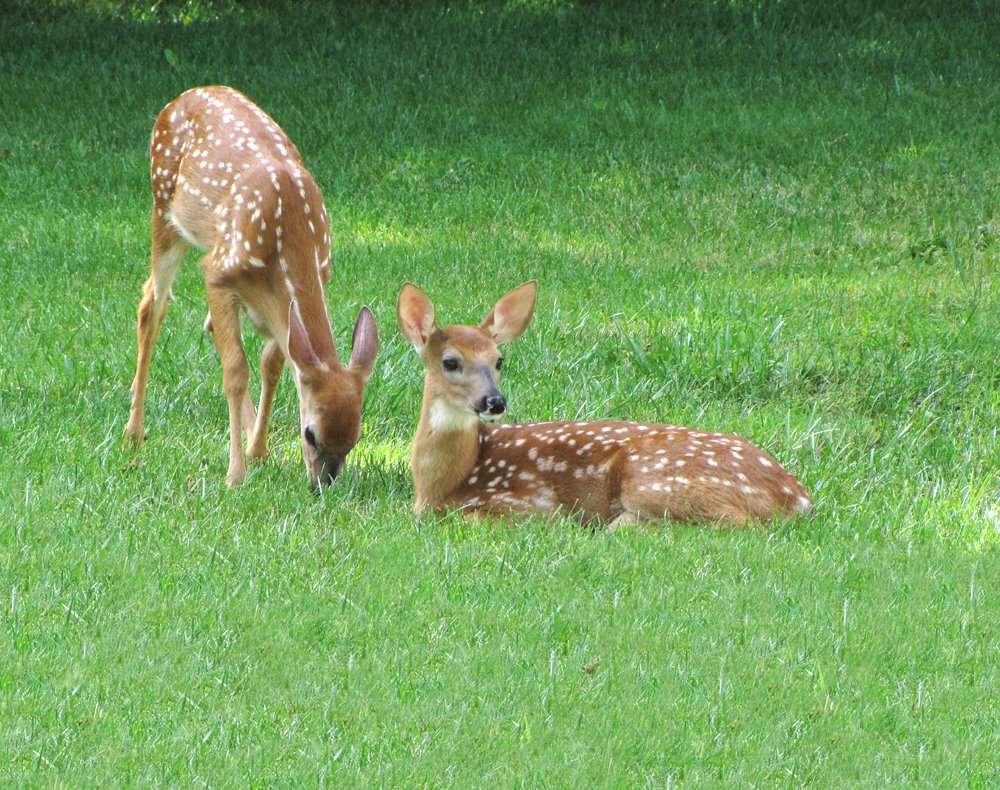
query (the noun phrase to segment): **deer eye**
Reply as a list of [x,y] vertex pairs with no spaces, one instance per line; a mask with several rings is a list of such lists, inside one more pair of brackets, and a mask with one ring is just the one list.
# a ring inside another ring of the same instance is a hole
[[503,358],[498,358],[495,365],[496,370],[499,371],[501,370],[503,362]]
[[316,448],[317,444],[315,435],[311,427],[306,427],[304,431],[304,437],[307,444],[311,447]]
[[458,360],[454,358],[445,358],[442,362],[443,370],[450,371],[454,371],[458,370],[460,365]]

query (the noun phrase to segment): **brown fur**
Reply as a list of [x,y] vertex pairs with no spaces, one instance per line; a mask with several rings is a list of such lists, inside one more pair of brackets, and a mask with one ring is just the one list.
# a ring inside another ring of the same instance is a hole
[[[131,413],[125,435],[136,445],[144,439],[144,402],[152,351],[166,313],[171,285],[186,251],[193,245],[208,252],[201,262],[209,306],[208,328],[219,353],[230,416],[230,460],[226,483],[236,486],[247,474],[241,434],[249,434],[248,455],[259,460],[267,456],[267,428],[276,386],[286,359],[291,362],[299,397],[303,452],[312,485],[331,482],[359,437],[362,397],[379,344],[371,311],[363,307],[356,323],[351,364],[345,367],[337,356],[322,287],[330,278],[329,222],[319,189],[294,145],[274,121],[242,94],[222,86],[191,89],[163,108],[155,123],[150,145],[153,198],[152,231],[152,271],[138,310],[137,331],[139,347]],[[261,407],[255,413],[248,391],[249,368],[241,341],[241,311],[268,340],[261,354]]]
[[[501,425],[481,424],[475,411],[485,393],[497,392],[497,342],[518,338],[530,320],[535,298],[533,283],[524,285],[507,295],[480,326],[450,326],[438,330],[432,305],[417,287],[407,284],[401,293],[397,310],[400,326],[427,365],[423,403],[411,458],[417,510],[459,508],[471,514],[548,513],[567,512],[586,523],[630,524],[639,521],[722,522],[736,525],[790,515],[810,509],[812,500],[800,483],[770,456],[738,437],[661,424],[608,421],[591,421]],[[447,358],[460,359],[460,369],[447,372],[442,361]],[[497,317],[507,315],[507,323],[498,331]]]

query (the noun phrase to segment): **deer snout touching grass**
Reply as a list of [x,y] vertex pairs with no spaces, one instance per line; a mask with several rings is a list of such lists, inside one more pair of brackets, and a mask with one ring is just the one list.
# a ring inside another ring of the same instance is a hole
[[[144,406],[152,352],[166,314],[173,282],[187,250],[194,245],[207,253],[201,261],[210,311],[204,328],[211,332],[220,358],[224,391],[229,408],[230,454],[226,483],[234,487],[246,476],[246,455],[262,461],[267,455],[267,433],[275,389],[286,360],[292,368],[300,406],[300,440],[311,488],[332,483],[360,435],[362,398],[379,346],[374,316],[363,306],[355,323],[350,365],[342,364],[335,348],[323,288],[331,275],[329,222],[322,195],[295,146],[277,124],[243,94],[222,85],[190,89],[164,108],[155,122],[150,145],[153,201],[152,224],[152,266],[137,313],[138,354],[126,438],[136,445],[144,440]],[[266,340],[261,355],[261,391],[259,409],[255,411],[248,392],[248,364],[241,340],[241,314],[246,315]],[[243,433],[248,435],[247,453],[243,448]]]
[[407,282],[398,296],[397,317],[401,330],[426,365],[422,410],[412,448],[411,466],[415,492],[414,511],[460,509],[471,514],[570,513],[586,524],[630,525],[648,520],[741,525],[753,520],[770,520],[810,510],[810,494],[775,459],[739,437],[662,424],[613,421],[561,421],[521,424],[491,424],[480,419],[502,414],[507,406],[499,387],[502,358],[498,347],[523,335],[533,314],[538,286],[531,280],[506,294],[478,326],[438,326],[433,305],[421,289]]

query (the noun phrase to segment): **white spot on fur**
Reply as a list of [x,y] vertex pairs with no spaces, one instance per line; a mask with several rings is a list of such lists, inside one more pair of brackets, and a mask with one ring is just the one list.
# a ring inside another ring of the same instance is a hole
[[538,507],[544,509],[551,509],[555,507],[556,502],[550,490],[547,489],[540,492],[533,498],[533,503]]

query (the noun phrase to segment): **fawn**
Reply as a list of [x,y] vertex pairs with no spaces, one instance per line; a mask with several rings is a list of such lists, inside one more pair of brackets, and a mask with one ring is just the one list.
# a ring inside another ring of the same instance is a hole
[[426,364],[423,405],[412,449],[411,465],[415,492],[414,511],[458,508],[473,514],[554,513],[562,509],[588,524],[610,522],[613,527],[651,520],[743,524],[751,519],[767,519],[807,511],[813,503],[803,486],[771,457],[737,436],[703,432],[671,425],[610,421],[568,421],[522,424],[487,424],[480,417],[496,417],[506,410],[506,401],[497,387],[502,360],[497,347],[520,337],[533,316],[537,287],[533,280],[505,294],[479,326],[437,326],[433,304],[418,287],[406,282],[399,295],[396,314],[402,332]]
[[[138,356],[126,436],[134,445],[144,441],[144,407],[150,360],[171,296],[171,285],[187,250],[194,245],[207,253],[201,261],[210,312],[204,327],[212,333],[222,367],[223,386],[229,410],[230,454],[226,483],[235,487],[247,474],[241,433],[248,433],[247,456],[261,461],[267,454],[267,433],[275,389],[287,358],[291,364],[299,399],[302,448],[311,488],[332,483],[360,435],[362,398],[380,344],[373,315],[363,306],[355,324],[350,364],[345,368],[337,355],[322,287],[331,275],[329,223],[321,192],[291,140],[272,119],[244,95],[225,86],[190,89],[165,107],[156,118],[150,144],[152,193],[152,266],[137,313]],[[248,390],[249,369],[241,338],[241,312],[266,339],[261,355],[261,389],[259,409],[255,412]]]

